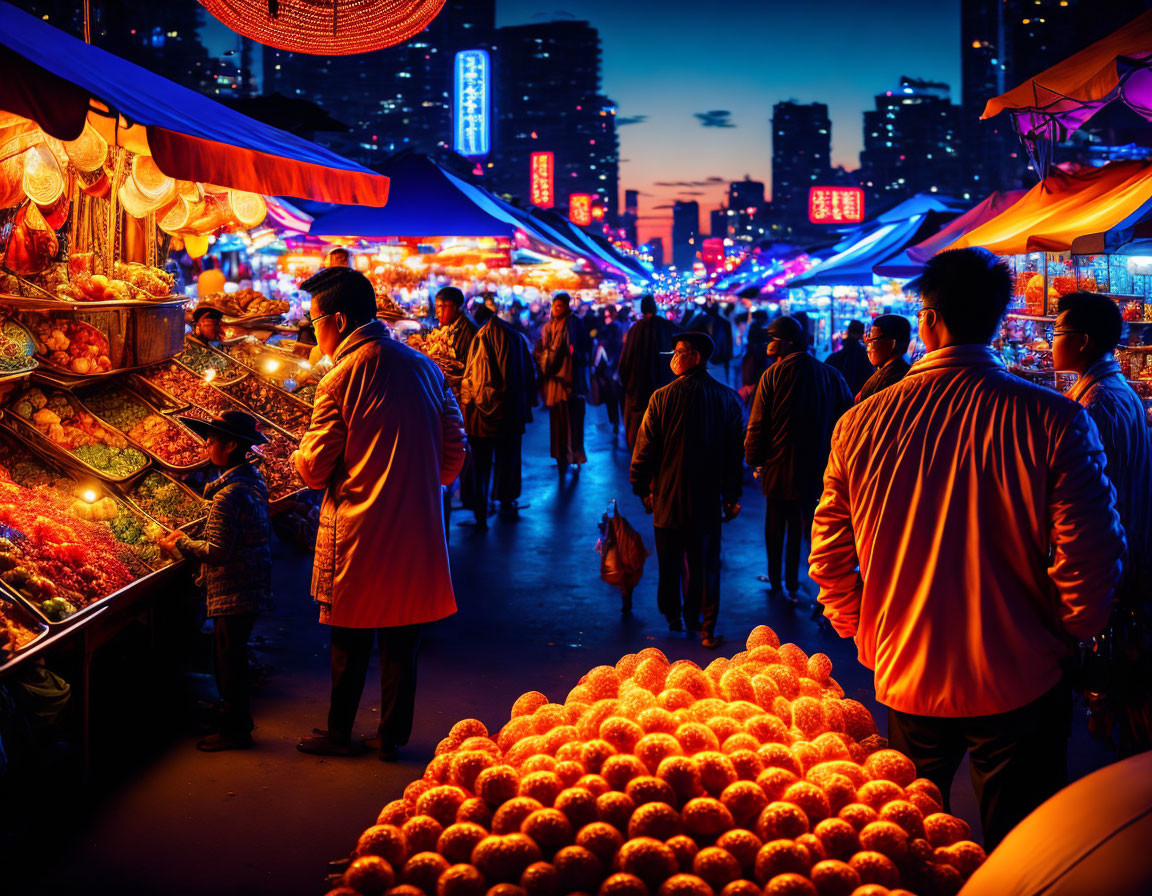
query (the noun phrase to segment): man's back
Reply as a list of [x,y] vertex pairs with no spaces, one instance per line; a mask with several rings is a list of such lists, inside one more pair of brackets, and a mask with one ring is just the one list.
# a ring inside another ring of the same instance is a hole
[[826,360],[826,363],[838,370],[845,379],[852,395],[856,395],[876,370],[867,358],[867,351],[859,341],[854,339],[846,339],[841,349],[831,353]]
[[673,378],[666,359],[659,354],[673,349],[673,341],[677,328],[668,320],[657,315],[643,317],[629,329],[623,344],[619,365],[621,379],[626,391],[645,400],[658,388],[671,382]]
[[467,430],[470,436],[492,437],[523,432],[525,423],[531,420],[535,377],[530,348],[525,337],[510,324],[493,316],[482,326],[472,344],[461,388],[461,402]]
[[[1092,636],[1106,623],[1123,545],[1094,424],[1072,401],[1009,375],[985,346],[957,346],[930,353],[901,382],[848,410],[836,428],[813,532],[810,575],[820,585],[825,614],[842,636],[855,634],[862,662],[875,670],[878,700],[898,711],[928,716],[977,716],[1009,711],[1034,700],[1056,684],[1072,638]],[[1056,552],[1049,569],[1049,546]]]

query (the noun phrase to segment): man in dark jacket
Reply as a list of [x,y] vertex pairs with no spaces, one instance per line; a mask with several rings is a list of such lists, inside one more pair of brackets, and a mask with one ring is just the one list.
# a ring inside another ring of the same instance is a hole
[[730,383],[730,366],[734,353],[733,327],[729,319],[722,314],[720,306],[716,301],[710,301],[706,307],[700,326],[692,329],[701,329],[712,338],[715,347],[710,363],[724,368],[724,382],[726,386]]
[[630,327],[626,335],[619,363],[619,373],[625,395],[625,425],[628,448],[634,447],[639,428],[651,395],[659,388],[671,382],[674,377],[662,354],[672,350],[677,327],[671,322],[657,314],[657,307],[652,295],[644,295],[641,300],[642,318]]
[[903,357],[910,343],[911,327],[908,319],[900,315],[890,314],[877,317],[873,322],[866,345],[869,362],[877,369],[857,393],[855,401],[859,402],[902,380],[911,367]]
[[846,381],[853,396],[857,394],[875,370],[869,360],[867,351],[862,343],[865,328],[861,321],[853,320],[849,323],[841,349],[831,353],[826,360],[827,364],[839,371]]
[[[809,537],[813,513],[822,492],[822,479],[830,448],[832,430],[838,418],[852,403],[852,397],[842,375],[827,364],[821,363],[806,352],[807,338],[799,323],[790,317],[781,317],[770,323],[768,354],[778,358],[761,378],[755,395],[745,441],[745,459],[758,472],[766,499],[765,537],[768,559],[768,575],[759,579],[770,582],[773,592],[779,594],[785,584],[790,601],[795,602],[799,584],[799,565],[802,539]],[[780,571],[787,547],[783,583]]]
[[[470,346],[478,330],[477,326],[464,311],[465,298],[462,291],[455,287],[448,286],[441,289],[437,294],[435,300],[435,314],[440,327],[446,328],[455,358],[463,366],[467,359]],[[459,399],[459,381],[449,376],[449,381]]]
[[521,445],[526,423],[532,420],[531,408],[534,402],[535,377],[530,348],[526,338],[509,323],[493,315],[481,327],[472,343],[461,387],[461,399],[465,430],[473,453],[476,527],[486,529],[490,482],[495,471],[495,496],[502,514],[511,515],[517,512],[521,486]]
[[[677,337],[670,366],[677,379],[653,393],[637,438],[630,475],[634,492],[644,500],[646,509],[654,513],[655,541],[659,567],[658,604],[672,631],[702,631],[702,645],[712,650],[721,642],[715,632],[719,603],[721,522],[737,516],[743,470],[741,460],[742,413],[736,393],[707,374],[707,362],[714,346],[706,333],[684,333]],[[687,573],[681,606],[682,580]]]

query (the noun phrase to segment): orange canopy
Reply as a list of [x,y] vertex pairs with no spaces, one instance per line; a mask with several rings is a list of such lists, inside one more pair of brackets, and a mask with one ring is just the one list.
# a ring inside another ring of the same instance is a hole
[[1034,143],[1039,138],[1059,141],[1078,128],[1101,108],[1115,99],[1120,99],[1146,118],[1152,118],[1152,10],[1148,10],[1119,30],[1030,79],[1007,93],[989,100],[982,115],[986,120],[1006,109],[1012,112],[1018,132],[1025,141]]
[[1076,240],[1078,251],[1097,252],[1126,241],[1123,237],[1139,222],[1152,213],[1152,163],[1137,161],[1113,162],[1101,168],[1088,168],[1072,174],[1057,170],[1038,184],[1002,214],[961,236],[948,249],[982,246],[999,255],[1012,255],[1035,251],[1069,251]]

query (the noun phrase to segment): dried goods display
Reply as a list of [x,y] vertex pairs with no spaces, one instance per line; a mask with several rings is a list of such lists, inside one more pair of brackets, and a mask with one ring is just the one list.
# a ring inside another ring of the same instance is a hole
[[168,395],[191,404],[197,408],[215,414],[235,408],[234,404],[203,379],[191,373],[177,363],[167,363],[154,366],[143,371],[141,375],[145,381]]
[[263,460],[261,470],[266,482],[270,498],[275,500],[286,496],[306,487],[290,458],[298,446],[297,442],[275,430],[265,429],[264,434],[268,440],[267,444],[255,446],[254,450]]
[[20,373],[34,369],[37,365],[35,358],[36,345],[31,333],[18,322],[10,318],[5,318],[0,323],[0,374]]
[[897,888],[924,896],[955,893],[986,857],[964,821],[942,812],[942,795],[903,754],[887,748],[865,706],[844,697],[827,656],[780,643],[772,629],[760,625],[737,657],[716,659],[704,670],[686,659],[672,663],[653,647],[590,671],[560,704],[535,691],[516,700],[508,724],[490,736],[485,724],[472,718],[455,724],[421,777],[382,810],[375,825],[362,833],[339,885],[364,894],[383,892],[398,884],[407,893],[482,893],[506,884],[509,893],[696,894],[848,894],[863,886],[878,894]]
[[118,543],[109,532],[96,523],[79,520],[57,507],[49,497],[11,482],[0,480],[0,579],[36,605],[50,620],[59,621],[97,600],[129,585],[135,578],[128,565],[134,559],[130,549]]
[[136,263],[115,262],[112,276],[94,271],[95,261],[92,253],[73,253],[66,262],[56,263],[41,271],[20,278],[8,274],[0,284],[0,290],[11,294],[49,297],[72,303],[113,302],[144,302],[165,300],[173,297],[175,282],[173,276],[158,268]]
[[221,390],[248,407],[254,413],[279,426],[295,437],[300,438],[307,430],[310,420],[310,411],[271,385],[251,376],[233,383],[218,386]]
[[159,472],[153,471],[143,476],[128,492],[130,498],[143,510],[167,528],[176,528],[203,518],[207,512],[206,504],[170,478]]
[[377,292],[376,296],[377,316],[387,320],[399,320],[409,317],[406,309],[387,293]]
[[254,338],[247,338],[228,347],[227,354],[258,374],[260,378],[268,381],[304,399],[295,390],[298,381],[312,373],[312,366],[307,360],[288,351],[262,343]]
[[230,294],[224,293],[214,293],[202,298],[197,307],[209,307],[217,309],[229,318],[279,317],[288,312],[291,304],[285,300],[272,299],[255,290],[246,288],[238,290]]
[[169,466],[186,468],[200,466],[205,460],[203,444],[188,431],[170,418],[158,413],[144,401],[129,391],[116,387],[107,387],[85,393],[81,400],[85,406],[104,421],[126,433],[137,444]]
[[0,659],[4,659],[28,646],[44,634],[45,628],[20,607],[8,600],[0,599]]
[[64,315],[34,315],[32,327],[37,353],[46,364],[63,371],[80,375],[104,373],[111,369],[110,348],[107,337],[89,324],[74,320]]
[[175,359],[200,376],[209,376],[215,384],[227,381],[232,381],[246,374],[243,368],[226,356],[213,351],[190,340],[186,340],[184,350]]
[[113,479],[124,479],[146,466],[148,457],[130,445],[122,434],[101,424],[92,414],[81,409],[65,393],[32,388],[20,395],[12,407],[17,416],[33,427],[55,445],[69,452],[89,467]]
[[308,383],[292,391],[293,395],[303,401],[313,405],[315,399],[316,387],[316,383]]

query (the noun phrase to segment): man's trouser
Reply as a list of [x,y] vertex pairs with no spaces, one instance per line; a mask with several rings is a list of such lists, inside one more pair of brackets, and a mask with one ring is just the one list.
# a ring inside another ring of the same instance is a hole
[[679,622],[682,613],[685,628],[691,630],[700,629],[706,636],[714,634],[719,609],[721,524],[718,518],[714,523],[688,529],[655,527],[655,543],[659,569],[658,602],[659,609],[670,623]]
[[413,724],[417,673],[417,658],[422,627],[418,625],[377,628],[358,628],[330,627],[332,692],[328,722],[329,738],[339,742],[349,742],[363,689],[374,643],[379,639],[381,658],[381,704],[378,734],[385,746],[402,746],[408,742]]

